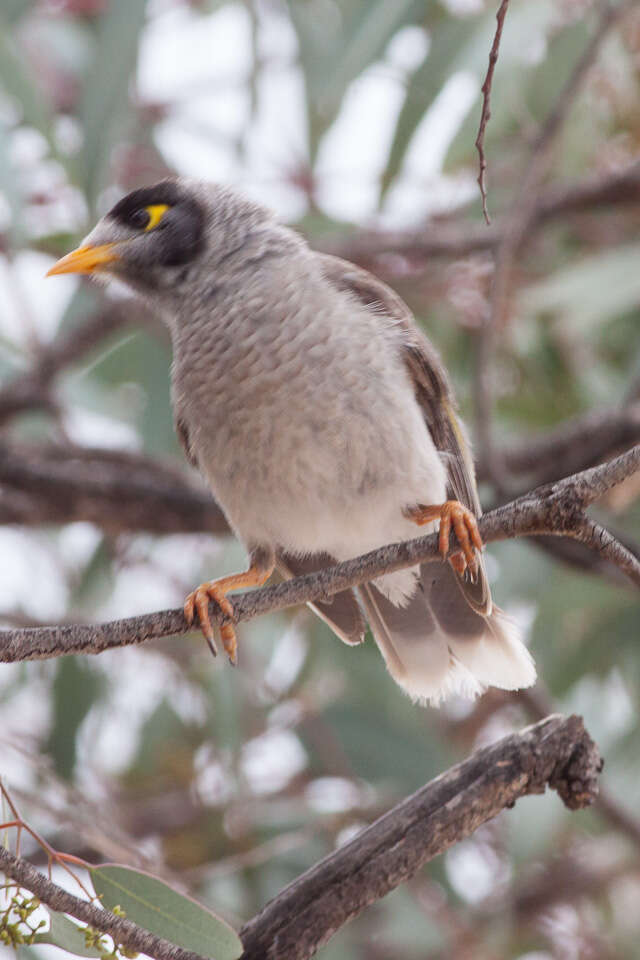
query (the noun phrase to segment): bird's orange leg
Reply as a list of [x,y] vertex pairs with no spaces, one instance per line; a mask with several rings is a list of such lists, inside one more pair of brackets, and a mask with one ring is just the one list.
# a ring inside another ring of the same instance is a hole
[[[214,656],[218,653],[215,646],[213,627],[210,620],[208,608],[210,600],[214,600],[223,612],[232,622],[235,618],[233,605],[227,597],[229,591],[241,588],[261,586],[267,581],[274,569],[274,563],[266,566],[258,562],[252,562],[248,570],[211,581],[204,582],[187,596],[184,606],[184,614],[188,624],[192,625],[196,617],[201,629]],[[220,627],[220,635],[222,643],[232,665],[237,665],[237,641],[234,623],[229,621]]]
[[461,548],[449,556],[449,561],[458,574],[462,574],[468,566],[473,573],[477,572],[478,564],[474,548],[481,552],[483,545],[477,523],[477,519],[473,512],[456,500],[451,500],[439,505],[420,505],[406,509],[406,515],[416,523],[420,525],[439,520],[439,550],[444,560],[449,555],[449,540],[452,526]]

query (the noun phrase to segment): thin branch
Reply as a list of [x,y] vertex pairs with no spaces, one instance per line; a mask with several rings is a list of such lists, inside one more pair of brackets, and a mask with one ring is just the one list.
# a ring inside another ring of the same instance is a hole
[[[485,543],[522,536],[543,535],[567,536],[581,541],[619,566],[631,582],[640,587],[640,560],[611,537],[604,540],[602,528],[595,524],[588,528],[583,510],[612,487],[640,469],[640,444],[613,460],[527,494],[482,516],[479,520],[480,533]],[[390,572],[438,559],[438,535],[432,535],[386,546],[364,555],[274,586],[252,590],[234,597],[233,603],[237,622],[245,621],[266,613],[303,603],[328,599],[336,593]],[[74,653],[97,653],[116,647],[189,632],[182,609],[174,609],[93,625],[69,625],[0,631],[0,662],[41,659]],[[221,624],[227,619],[212,600],[210,607],[211,620]]]
[[[358,262],[368,263],[379,256],[392,253],[415,258],[458,258],[495,249],[504,239],[507,227],[506,221],[494,222],[489,229],[473,221],[453,223],[439,220],[418,230],[404,231],[359,231],[355,234],[328,239],[321,245],[323,250]],[[584,213],[609,206],[628,205],[640,202],[640,162],[636,161],[621,170],[589,176],[573,184],[559,183],[538,192],[527,235],[523,241],[523,245],[534,237],[536,230],[550,221],[563,220],[570,214]]]
[[148,955],[158,960],[204,960],[199,954],[186,950],[152,934],[128,920],[96,906],[69,893],[48,879],[27,862],[14,856],[4,847],[0,845],[0,871],[37,896],[41,902],[53,910],[67,914],[113,937],[115,941],[131,949]]
[[573,809],[591,804],[597,793],[597,777],[602,765],[596,746],[585,731],[581,719],[556,715],[480,750],[403,801],[352,840],[329,855],[288,886],[239,932],[245,948],[244,960],[306,960],[345,923],[400,884],[412,877],[424,864],[467,836],[524,795],[543,792],[547,784],[558,791],[566,805]]
[[504,327],[508,313],[516,262],[526,237],[535,212],[538,189],[551,164],[552,149],[573,104],[609,32],[634,5],[634,0],[625,0],[616,5],[604,0],[597,27],[545,122],[535,143],[526,169],[521,179],[507,219],[505,232],[497,251],[495,271],[493,275],[490,312],[479,333],[477,347],[474,394],[476,417],[477,448],[480,461],[498,487],[503,469],[494,444],[493,429],[493,358],[499,333]]
[[491,322],[496,329],[501,329],[505,320],[514,264],[536,208],[538,187],[550,167],[553,147],[577,96],[597,57],[604,41],[611,30],[634,6],[636,0],[626,0],[617,4],[604,0],[596,29],[547,118],[534,144],[527,168],[519,182],[519,187],[508,217],[507,226],[498,255],[494,285]]
[[485,180],[487,165],[484,150],[484,140],[486,128],[491,115],[490,108],[491,91],[494,72],[498,57],[501,37],[509,0],[502,0],[496,15],[497,26],[489,56],[489,63],[487,73],[481,89],[483,97],[480,123],[475,143],[479,158],[479,171],[477,180],[481,195],[483,215],[488,226],[491,222],[487,205],[486,185]]

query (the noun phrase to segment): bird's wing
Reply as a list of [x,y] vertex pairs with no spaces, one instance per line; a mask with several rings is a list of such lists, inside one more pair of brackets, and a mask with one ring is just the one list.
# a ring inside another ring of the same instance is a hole
[[191,466],[198,468],[197,459],[191,446],[189,432],[185,421],[177,414],[174,419],[174,425],[177,437],[184,451],[186,457]]
[[[342,641],[350,645],[357,645],[365,640],[366,622],[353,590],[344,590],[334,595],[329,601],[311,603],[307,604],[321,619],[325,621]],[[285,579],[317,571],[334,564],[336,560],[324,554],[317,554],[300,558],[278,551],[276,557],[276,568]]]
[[[416,395],[435,445],[447,470],[448,497],[459,501],[480,517],[481,511],[475,480],[475,473],[469,444],[464,429],[456,414],[452,392],[444,373],[444,368],[435,349],[418,328],[411,312],[402,299],[389,287],[367,271],[337,257],[319,254],[325,276],[333,285],[355,297],[375,315],[392,319],[398,332],[398,346],[415,387]],[[456,578],[467,602],[479,613],[486,615],[491,612],[491,596],[484,566],[480,557],[480,569],[474,583],[468,573]]]

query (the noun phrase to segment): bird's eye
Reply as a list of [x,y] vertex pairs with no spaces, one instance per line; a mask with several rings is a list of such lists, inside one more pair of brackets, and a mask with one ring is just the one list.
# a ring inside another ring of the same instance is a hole
[[147,209],[143,208],[139,208],[132,211],[129,215],[127,219],[131,227],[142,229],[146,229],[150,221],[150,215]]
[[128,222],[133,228],[148,231],[154,229],[160,222],[165,213],[169,208],[168,204],[154,204],[142,207],[133,210],[128,217]]

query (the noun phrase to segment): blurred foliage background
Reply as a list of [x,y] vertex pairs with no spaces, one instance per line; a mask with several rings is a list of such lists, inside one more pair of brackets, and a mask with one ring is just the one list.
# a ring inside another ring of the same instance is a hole
[[[233,183],[274,207],[316,246],[357,260],[396,286],[445,357],[464,413],[472,424],[476,341],[489,302],[495,234],[514,207],[535,139],[593,32],[600,6],[588,0],[513,0],[508,9],[485,143],[493,227],[482,226],[474,143],[497,3],[478,0],[1,0],[0,19],[0,621],[3,626],[106,619],[177,605],[199,581],[241,568],[243,551],[207,514],[162,523],[137,506],[158,479],[206,499],[174,440],[168,388],[170,343],[159,320],[129,306],[120,291],[105,292],[72,278],[43,281],[44,273],[123,192],[175,172]],[[374,646],[345,648],[305,609],[260,619],[240,628],[240,668],[213,661],[197,635],[100,655],[3,666],[0,670],[0,773],[34,825],[58,848],[89,858],[129,862],[175,880],[236,924],[250,917],[285,884],[399,799],[481,745],[552,709],[580,712],[606,758],[603,803],[588,813],[568,814],[555,795],[524,800],[339,932],[319,954],[324,960],[371,958],[598,958],[638,956],[640,877],[640,722],[639,600],[632,589],[581,552],[519,541],[490,549],[495,596],[526,628],[542,681],[534,696],[490,692],[475,704],[455,701],[438,711],[413,706],[391,681]],[[521,451],[571,417],[588,428],[566,440],[573,470],[638,440],[640,429],[640,11],[634,10],[605,41],[561,128],[527,242],[518,258],[508,316],[490,362],[499,449]],[[597,507],[598,516],[632,545],[640,540],[640,484],[633,478]],[[483,476],[484,506],[557,475],[568,451],[553,450],[514,470],[505,489]],[[116,474],[119,486],[106,507],[91,500]],[[595,453],[596,419],[605,413],[612,421]]]

